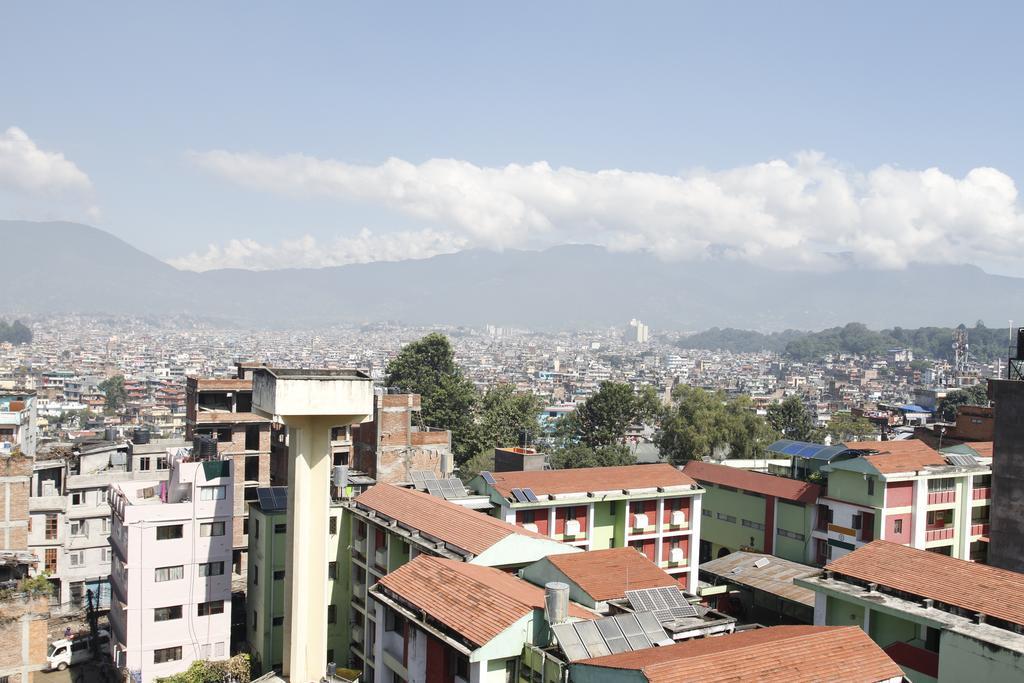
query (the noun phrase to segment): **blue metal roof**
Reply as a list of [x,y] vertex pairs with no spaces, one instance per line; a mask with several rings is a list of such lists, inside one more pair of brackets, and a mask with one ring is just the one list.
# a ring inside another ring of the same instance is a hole
[[822,444],[781,439],[766,447],[769,452],[787,456],[818,460],[826,462],[830,462],[834,457],[852,450],[841,444],[830,446]]
[[907,404],[909,405],[900,406],[899,409],[904,412],[921,413],[928,413],[933,412],[926,409],[919,405],[913,404]]

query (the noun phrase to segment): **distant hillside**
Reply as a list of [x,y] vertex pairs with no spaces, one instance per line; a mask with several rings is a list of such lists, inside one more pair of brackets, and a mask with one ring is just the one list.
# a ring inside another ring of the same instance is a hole
[[857,319],[873,329],[957,324],[961,320],[1024,318],[1024,279],[988,275],[976,267],[915,265],[903,271],[850,270],[823,274],[772,270],[733,261],[664,262],[649,253],[612,253],[594,246],[561,246],[542,251],[468,251],[419,260],[357,264],[333,268],[266,271],[219,270],[202,273],[179,271],[101,230],[78,224],[0,221],[0,238],[7,254],[18,255],[5,260],[0,316],[68,312],[152,315],[180,314],[252,324],[308,326],[345,322],[398,321],[409,324],[503,325],[545,329],[562,329],[621,326],[634,316],[649,324],[654,334],[667,329],[706,329],[714,326],[763,331],[830,328]]
[[751,353],[763,351],[784,352],[788,343],[812,333],[803,331],[787,330],[783,332],[763,333],[751,330],[712,327],[713,328],[687,336],[678,342],[679,347],[685,349],[698,349],[728,351],[735,353]]

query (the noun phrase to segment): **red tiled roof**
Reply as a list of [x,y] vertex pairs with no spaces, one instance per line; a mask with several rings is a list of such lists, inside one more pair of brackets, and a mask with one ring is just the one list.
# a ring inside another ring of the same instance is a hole
[[851,449],[875,451],[877,454],[863,456],[865,461],[874,467],[879,473],[886,474],[915,471],[929,465],[943,466],[947,464],[944,458],[936,451],[919,439],[906,439],[908,440],[888,441],[845,442],[844,445]]
[[820,487],[816,484],[742,469],[723,465],[698,461],[689,461],[684,467],[684,472],[699,482],[709,482],[715,484],[728,486],[745,491],[750,491],[787,500],[805,503],[814,503],[821,493]]
[[830,563],[826,568],[839,574],[954,606],[1020,625],[1024,623],[1024,574],[945,556],[881,540],[876,540]]
[[[379,584],[402,600],[416,607],[478,647],[487,643],[524,616],[544,607],[544,590],[511,574],[498,569],[420,554],[412,561],[382,578]],[[597,615],[570,602],[569,611],[571,616],[587,619],[596,619]]]
[[756,681],[760,683],[792,683],[828,681],[832,683],[870,683],[904,676],[902,670],[858,627],[775,626],[711,638],[690,640],[664,647],[623,653],[581,661],[576,664],[620,669],[640,670],[649,683],[714,683]]
[[595,600],[600,601],[624,597],[625,591],[679,585],[676,579],[660,568],[644,555],[631,547],[618,548],[549,556],[548,561]]
[[545,537],[496,518],[412,489],[407,489],[379,482],[354,499],[357,504],[367,507],[431,536],[478,555],[510,535],[516,534],[549,540]]
[[993,441],[988,441],[986,442],[967,442],[963,445],[969,446],[982,457],[993,457]]
[[201,411],[196,413],[196,424],[228,424],[251,423],[269,423],[271,420],[263,416],[250,412],[208,411]]
[[661,463],[656,464],[517,472],[491,472],[495,482],[494,488],[505,497],[510,497],[512,488],[530,488],[538,495],[576,493],[686,485],[694,484],[693,480],[672,465]]

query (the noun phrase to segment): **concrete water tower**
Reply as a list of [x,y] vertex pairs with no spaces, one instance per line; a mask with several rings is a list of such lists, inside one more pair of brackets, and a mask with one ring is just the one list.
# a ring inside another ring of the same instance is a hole
[[319,681],[326,671],[327,647],[327,543],[332,456],[331,429],[364,422],[372,418],[374,398],[372,380],[360,371],[348,369],[295,369],[259,368],[253,371],[252,411],[287,425],[289,441],[289,487],[287,519],[283,673],[292,683]]

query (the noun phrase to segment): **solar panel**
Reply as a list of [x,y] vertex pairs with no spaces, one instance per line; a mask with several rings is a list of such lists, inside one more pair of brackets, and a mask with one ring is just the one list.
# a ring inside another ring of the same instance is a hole
[[611,651],[597,627],[594,621],[581,621],[573,624],[581,640],[589,653],[589,657],[597,657],[611,654]]
[[257,489],[256,493],[259,504],[261,508],[264,512],[270,512],[287,509],[287,487],[264,487]]
[[529,502],[539,502],[539,500],[532,490],[531,488],[526,488],[521,490]]
[[439,482],[436,480],[425,481],[425,485],[428,493],[433,496],[444,498]]
[[571,622],[551,626],[559,645],[568,659],[574,661],[589,658],[591,655]]
[[619,653],[632,650],[629,643],[622,633],[614,618],[608,618],[597,620],[596,625],[608,648],[613,653]]
[[522,503],[529,502],[522,490],[518,488],[513,488],[511,492],[516,501]]
[[278,509],[287,509],[288,503],[287,487],[272,487],[273,494],[275,498]]
[[661,587],[657,588],[627,591],[626,596],[633,608],[638,611],[645,611],[654,612],[656,617],[662,622],[673,621],[677,619],[690,618],[698,616],[696,609],[686,599],[685,595],[675,587]]
[[660,619],[653,612],[637,612],[635,615],[639,624],[652,643],[657,644],[672,640],[665,630]]
[[465,497],[469,495],[467,490],[461,481],[461,480],[453,478],[449,480],[453,493],[453,497],[458,498]]
[[637,620],[635,615],[631,614],[623,614],[614,617],[616,623],[632,650],[648,649],[652,644]]
[[973,467],[979,465],[979,461],[975,458],[973,456],[961,454],[947,454],[945,458],[949,464],[960,467]]
[[490,471],[483,471],[479,474],[488,485],[495,485],[496,483]]
[[264,512],[274,509],[275,505],[274,498],[271,490],[264,488],[258,488],[257,493],[258,501],[261,508]]

